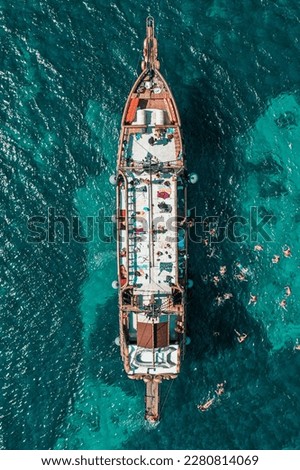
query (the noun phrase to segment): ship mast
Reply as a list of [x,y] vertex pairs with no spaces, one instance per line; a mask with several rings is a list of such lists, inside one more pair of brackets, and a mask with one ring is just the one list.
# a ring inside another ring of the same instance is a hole
[[148,16],[146,20],[146,37],[144,41],[143,58],[141,65],[142,70],[150,70],[159,69],[160,65],[159,61],[157,58],[158,53],[157,40],[154,34],[154,19],[152,16]]

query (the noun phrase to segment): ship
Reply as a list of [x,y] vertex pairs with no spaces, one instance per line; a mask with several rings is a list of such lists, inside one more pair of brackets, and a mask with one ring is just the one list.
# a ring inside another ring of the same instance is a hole
[[155,34],[153,16],[146,18],[146,36],[143,46],[143,59],[141,63],[141,72],[130,91],[122,116],[118,155],[116,179],[117,264],[118,272],[119,335],[120,350],[125,371],[129,379],[145,382],[145,419],[152,423],[159,422],[163,405],[161,401],[161,383],[165,380],[172,381],[178,377],[185,352],[186,336],[187,240],[188,221],[187,210],[187,172],[180,117],[170,87],[160,72],[160,63],[158,59],[158,44]]

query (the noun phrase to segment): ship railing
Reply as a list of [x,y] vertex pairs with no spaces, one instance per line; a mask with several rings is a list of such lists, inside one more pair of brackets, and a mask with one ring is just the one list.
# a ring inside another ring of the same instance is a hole
[[[129,162],[123,157],[121,162],[120,167],[123,171],[139,171],[148,170],[150,166],[149,164],[146,165],[142,162],[137,161],[133,160],[128,164]],[[160,162],[155,166],[157,166],[159,171],[163,171],[176,170],[182,168],[183,164],[182,160],[172,160],[174,161],[164,162]]]
[[[125,215],[125,229],[122,234],[124,236],[125,231],[126,237],[126,256],[125,258],[127,274],[126,282],[122,286],[121,284],[120,290],[122,291],[128,286],[129,276],[129,261],[128,263],[129,258],[128,254],[129,254],[128,219],[128,182],[126,177],[119,167],[119,171],[123,178],[124,183],[125,205],[126,214]],[[118,229],[117,246],[117,255],[118,269],[119,279],[121,279],[120,268],[120,229]],[[117,193],[117,207],[118,213],[117,218],[119,222],[120,219],[120,213],[121,209],[120,204],[120,192],[121,190],[118,186]]]

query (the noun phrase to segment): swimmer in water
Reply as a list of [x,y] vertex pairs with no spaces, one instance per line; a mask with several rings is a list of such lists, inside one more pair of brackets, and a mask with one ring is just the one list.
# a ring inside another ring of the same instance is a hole
[[286,245],[285,244],[282,250],[285,257],[291,257],[292,255],[290,247]]
[[248,282],[244,274],[240,273],[239,273],[235,275],[235,278],[240,281],[243,281]]
[[223,295],[223,299],[226,300],[228,300],[233,297],[233,294],[231,293],[226,293]]
[[280,258],[280,256],[278,255],[274,255],[272,259],[272,263],[275,264],[277,264],[279,262]]
[[237,335],[237,339],[239,343],[241,343],[249,336],[245,333],[241,333],[243,334],[239,333],[237,330],[234,330]]
[[227,267],[225,266],[221,266],[219,271],[220,273],[220,275],[224,276],[227,270]]
[[279,302],[280,307],[284,309],[285,310],[287,310],[286,306],[287,308],[287,303],[285,299],[282,299],[284,300],[281,300],[280,304]]
[[249,269],[250,268],[246,268],[241,265],[241,263],[237,262],[235,263],[236,265],[244,275],[248,273]]
[[216,395],[220,396],[221,395],[223,394],[225,390],[224,387],[224,383],[219,383],[221,384],[217,384],[217,389],[215,391]]
[[213,281],[216,286],[218,284],[220,280],[219,276],[213,276]]
[[289,286],[286,286],[284,287],[285,291],[285,294],[288,298],[291,294],[291,290]]
[[255,245],[254,247],[254,251],[263,251],[263,246],[258,244],[259,245]]
[[255,305],[257,302],[257,296],[250,293],[250,299],[248,305],[251,304]]
[[213,397],[203,404],[201,404],[197,405],[197,408],[202,411],[206,411],[213,403],[215,399],[215,397]]
[[211,253],[207,254],[207,257],[211,258],[215,256],[216,248],[217,247],[213,247],[210,252]]

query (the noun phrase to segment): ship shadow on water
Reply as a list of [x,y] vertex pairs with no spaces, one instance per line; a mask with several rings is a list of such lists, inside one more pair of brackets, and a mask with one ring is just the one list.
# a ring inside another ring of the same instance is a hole
[[[209,84],[201,81],[186,91],[188,103],[182,111],[182,124],[185,140],[189,173],[196,172],[199,178],[197,184],[189,186],[188,203],[199,221],[195,227],[190,229],[189,242],[189,275],[194,282],[188,305],[188,328],[192,342],[187,354],[194,354],[198,357],[206,352],[217,352],[221,349],[234,347],[237,342],[235,331],[255,331],[258,327],[257,323],[249,317],[243,304],[248,293],[247,283],[238,282],[233,279],[237,270],[235,265],[248,250],[247,244],[233,242],[224,236],[226,224],[231,217],[239,214],[239,201],[237,188],[242,185],[244,176],[241,170],[243,166],[242,157],[234,147],[233,139],[240,133],[244,133],[250,122],[243,123],[226,108],[222,108],[219,100],[214,96]],[[223,301],[218,306],[217,297],[226,293],[232,294],[232,298]],[[226,273],[223,277],[219,271],[221,266],[226,266]],[[208,234],[211,228],[216,228],[217,232],[216,236]],[[214,216],[218,218],[217,226],[213,224]],[[209,243],[207,247],[204,243],[205,238]],[[214,276],[218,276],[219,280],[214,281]],[[251,119],[256,119],[254,114]]]
[[117,314],[118,298],[116,294],[107,299],[104,305],[99,304],[96,308],[96,322],[91,332],[89,339],[89,353],[90,357],[89,364],[89,372],[94,380],[99,380],[104,384],[108,386],[115,386],[119,387],[129,396],[141,396],[141,401],[143,398],[143,392],[137,391],[137,386],[136,381],[128,380],[122,364],[119,345],[115,343],[115,339],[119,336],[119,325],[117,320],[118,316]]
[[[236,265],[253,256],[253,246],[251,251],[247,240],[243,243],[238,243],[225,239],[217,243],[208,233],[210,227],[199,223],[196,229],[202,240],[195,236],[195,227],[191,229],[189,239],[189,276],[193,281],[193,286],[188,296],[187,334],[191,339],[191,343],[186,349],[186,356],[178,382],[178,388],[188,399],[206,389],[234,374],[232,362],[236,361],[235,368],[239,366],[247,356],[259,356],[258,368],[263,372],[267,362],[270,344],[267,338],[267,333],[260,322],[248,312],[247,307],[250,294],[248,283],[236,281],[235,276],[239,271]],[[221,108],[220,101],[215,99],[208,83],[199,83],[185,91],[186,101],[181,111],[189,174],[195,172],[199,178],[198,183],[189,186],[188,199],[189,208],[193,209],[200,221],[208,217],[219,216],[219,226],[224,226],[229,218],[240,214],[238,188],[243,186],[243,157],[235,147],[234,140],[236,136],[245,132],[250,122],[254,122],[257,116],[257,112],[249,113],[249,120],[243,122],[232,115],[230,110]],[[238,343],[236,331],[249,334],[247,339],[242,345]],[[217,296],[222,297],[226,292],[232,296],[218,305]],[[220,275],[220,266],[226,266],[227,271],[224,276]],[[203,241],[206,237],[212,243],[206,247]],[[214,283],[214,276],[218,276],[219,281]],[[253,352],[254,341],[257,346]],[[190,392],[189,387],[195,390]]]

